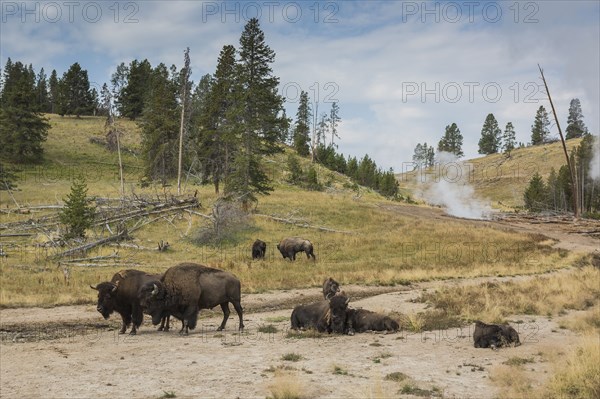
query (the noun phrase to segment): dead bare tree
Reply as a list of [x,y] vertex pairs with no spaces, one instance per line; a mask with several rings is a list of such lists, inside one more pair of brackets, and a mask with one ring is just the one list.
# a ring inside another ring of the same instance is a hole
[[579,205],[577,183],[577,179],[576,172],[574,167],[575,166],[571,164],[566,145],[565,141],[551,96],[549,90],[543,71],[540,65],[538,65],[545,88],[552,110],[556,124],[558,129],[562,144],[567,163],[567,167],[569,168],[571,179],[571,184],[573,195],[573,200],[574,214],[575,218],[579,218]]
[[181,72],[182,76],[182,83],[181,110],[180,131],[179,144],[178,167],[177,190],[177,194],[180,195],[181,193],[181,180],[182,170],[183,148],[184,129],[185,119],[185,109],[187,101],[187,90],[188,82],[190,74],[190,61],[189,52],[190,50],[188,46],[184,53],[184,67]]

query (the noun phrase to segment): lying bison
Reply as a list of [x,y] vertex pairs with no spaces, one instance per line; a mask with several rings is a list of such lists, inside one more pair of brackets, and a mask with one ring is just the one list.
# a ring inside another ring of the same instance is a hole
[[255,239],[257,240],[253,243],[252,250],[252,258],[255,259],[264,259],[266,252],[266,243],[259,239]]
[[[129,326],[133,323],[130,334],[135,335],[143,320],[143,314],[142,309],[138,295],[139,290],[144,284],[156,282],[160,280],[160,275],[153,275],[137,270],[129,269],[120,271],[113,276],[110,282],[105,282],[99,283],[96,287],[90,286],[93,289],[98,291],[98,297],[97,310],[106,320],[114,312],[120,313],[122,320],[122,326],[119,333],[124,334]],[[166,329],[168,331],[168,321]],[[165,325],[162,319],[163,324],[161,328]]]
[[518,346],[520,345],[520,340],[517,331],[509,325],[505,324],[501,325],[495,324],[487,324],[480,321],[476,321],[473,336],[475,348],[490,348],[495,349],[499,347],[511,345]]
[[284,259],[288,257],[291,261],[296,259],[296,253],[301,252],[305,252],[308,258],[313,258],[313,260],[316,260],[313,250],[313,244],[308,240],[298,237],[289,237],[281,240],[281,241],[277,246],[277,248],[281,253]]
[[210,309],[220,304],[224,317],[218,330],[220,331],[224,329],[230,314],[229,303],[232,303],[239,317],[239,330],[243,329],[242,307],[240,303],[241,295],[241,282],[232,274],[222,270],[192,263],[183,263],[170,268],[165,272],[160,281],[146,283],[140,290],[140,297],[146,312],[151,315],[153,324],[158,324],[162,318],[170,314],[182,320],[183,324],[181,333],[187,333],[196,326],[198,313],[202,309]]
[[349,309],[347,313],[347,329],[349,334],[356,332],[360,333],[368,331],[389,331],[393,332],[399,330],[399,323],[389,317],[364,309]]
[[349,300],[344,294],[334,296],[328,300],[324,300],[316,303],[305,305],[300,305],[295,307],[291,315],[291,328],[296,330],[312,328],[320,332],[336,333],[343,334],[345,330],[346,313]]
[[325,299],[329,299],[335,295],[340,291],[340,287],[338,282],[333,279],[334,278],[329,277],[324,281],[323,286],[323,295]]

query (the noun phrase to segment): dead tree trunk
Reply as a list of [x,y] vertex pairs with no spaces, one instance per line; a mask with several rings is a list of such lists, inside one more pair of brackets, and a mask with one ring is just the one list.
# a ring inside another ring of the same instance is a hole
[[577,179],[576,175],[575,166],[571,164],[566,145],[565,141],[553,103],[551,97],[547,83],[544,76],[543,71],[540,65],[538,63],[538,68],[539,68],[548,98],[551,106],[555,121],[557,125],[568,167],[570,172],[571,178],[571,184],[573,195],[573,199],[574,215],[577,219],[579,216],[579,203],[578,196]]

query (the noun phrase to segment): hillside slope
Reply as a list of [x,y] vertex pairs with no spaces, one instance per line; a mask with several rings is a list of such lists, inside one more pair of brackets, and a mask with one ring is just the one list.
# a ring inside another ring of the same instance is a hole
[[[560,141],[550,144],[514,149],[509,157],[503,154],[493,154],[469,160],[461,160],[457,162],[449,161],[428,169],[399,174],[398,178],[402,188],[407,189],[417,196],[426,184],[421,183],[444,180],[451,184],[458,183],[462,184],[467,183],[472,186],[478,199],[489,202],[493,208],[510,209],[523,206],[523,193],[531,178],[537,171],[545,180],[553,167],[557,172],[565,162],[564,152]],[[572,139],[567,141],[567,147],[569,152],[580,144],[581,139]]]

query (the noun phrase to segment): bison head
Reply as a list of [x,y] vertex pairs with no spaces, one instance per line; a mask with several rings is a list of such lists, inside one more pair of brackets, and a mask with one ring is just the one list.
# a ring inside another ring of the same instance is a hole
[[118,282],[117,284],[110,282],[104,282],[99,284],[95,287],[90,285],[90,289],[91,288],[98,291],[97,311],[100,312],[105,319],[108,319],[113,312],[115,307],[116,296],[118,287]]
[[323,288],[323,292],[325,299],[329,299],[335,295],[340,291],[340,287],[338,282],[333,279],[334,278],[329,277],[324,283]]
[[147,283],[140,288],[139,295],[140,304],[144,310],[144,312],[152,316],[152,324],[157,325],[160,323],[162,318],[169,315],[165,302],[166,292],[164,285],[159,281],[152,281]]
[[349,299],[343,294],[333,296],[329,301],[330,309],[330,326],[333,332],[336,333],[343,334],[345,330],[346,320],[346,315]]

